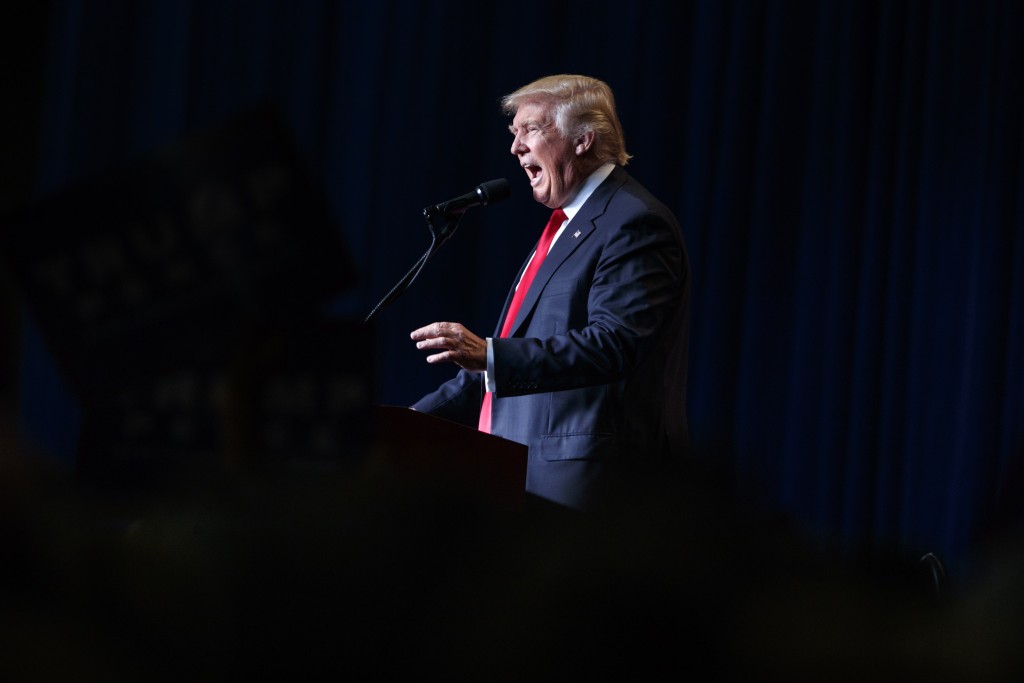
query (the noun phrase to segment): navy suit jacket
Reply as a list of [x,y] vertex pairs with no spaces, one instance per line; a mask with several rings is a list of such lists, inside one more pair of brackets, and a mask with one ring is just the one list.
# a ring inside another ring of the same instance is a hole
[[[623,169],[617,166],[589,197],[551,249],[533,282],[507,339],[497,338],[515,287],[509,293],[493,339],[495,386],[492,409],[492,433],[529,446],[526,491],[569,507],[585,508],[617,478],[657,472],[659,465],[682,456],[687,438],[685,395],[689,314],[689,263],[677,218]],[[484,388],[483,374],[464,371],[413,405],[415,409],[476,427]]]

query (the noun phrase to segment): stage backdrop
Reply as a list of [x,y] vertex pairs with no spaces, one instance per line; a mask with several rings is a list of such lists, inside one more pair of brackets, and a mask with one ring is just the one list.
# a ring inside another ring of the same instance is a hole
[[[420,210],[493,178],[508,177],[513,196],[499,205],[474,209],[405,295],[362,332],[373,340],[374,402],[408,404],[452,374],[453,369],[429,367],[407,338],[409,330],[435,320],[461,321],[480,334],[490,333],[511,279],[545,221],[513,156],[499,97],[536,77],[561,71],[597,75],[614,87],[632,158],[628,169],[679,214],[694,270],[688,415],[696,445],[735,470],[738,495],[792,515],[811,535],[854,552],[938,552],[954,567],[967,568],[1013,484],[1024,432],[1024,8],[1019,2],[783,2],[725,1],[494,3],[481,2],[83,1],[63,0],[50,5],[34,198],[151,157],[164,146],[267,104],[279,111],[351,254],[357,282],[324,306],[330,317],[361,319],[427,248],[430,238]],[[21,343],[20,405],[25,436],[35,447],[74,461],[81,412],[28,308]]]

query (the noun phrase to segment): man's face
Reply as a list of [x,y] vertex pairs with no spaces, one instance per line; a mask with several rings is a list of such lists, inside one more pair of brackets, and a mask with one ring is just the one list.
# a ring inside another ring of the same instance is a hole
[[510,151],[517,156],[529,179],[535,200],[552,209],[562,207],[574,197],[579,185],[583,180],[573,142],[562,137],[556,126],[549,107],[543,104],[526,103],[519,107],[510,126],[510,130],[515,137]]

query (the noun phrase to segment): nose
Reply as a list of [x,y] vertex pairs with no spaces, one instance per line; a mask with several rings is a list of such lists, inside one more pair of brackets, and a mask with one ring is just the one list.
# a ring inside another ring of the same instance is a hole
[[513,155],[517,155],[522,152],[524,146],[522,143],[520,134],[516,134],[514,139],[510,150]]

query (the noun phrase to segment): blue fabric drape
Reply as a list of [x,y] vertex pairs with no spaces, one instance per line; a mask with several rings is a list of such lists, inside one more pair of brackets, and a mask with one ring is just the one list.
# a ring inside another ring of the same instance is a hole
[[[636,175],[680,215],[689,247],[694,280],[689,415],[695,442],[734,465],[741,495],[787,511],[814,533],[849,548],[934,549],[955,564],[968,562],[1002,495],[1011,496],[1024,435],[1024,152],[1024,8],[1018,2],[719,2],[563,2],[528,8],[515,4],[385,1],[371,3],[181,1],[99,2],[64,0],[53,3],[37,188],[40,195],[151,151],[159,145],[268,99],[283,107],[300,148],[324,186],[360,269],[358,286],[335,303],[334,314],[364,316],[425,249],[429,240],[418,211],[494,177],[509,176],[514,196],[504,205],[474,211],[404,297],[377,319],[380,402],[407,405],[452,373],[450,368],[429,368],[408,341],[408,330],[435,320],[460,320],[480,333],[490,333],[511,277],[543,222],[543,208],[533,203],[512,157],[498,100],[505,93],[547,72],[580,72],[602,77],[616,92]],[[29,318],[24,333],[21,399],[26,435],[46,448],[72,457],[77,412]]]

